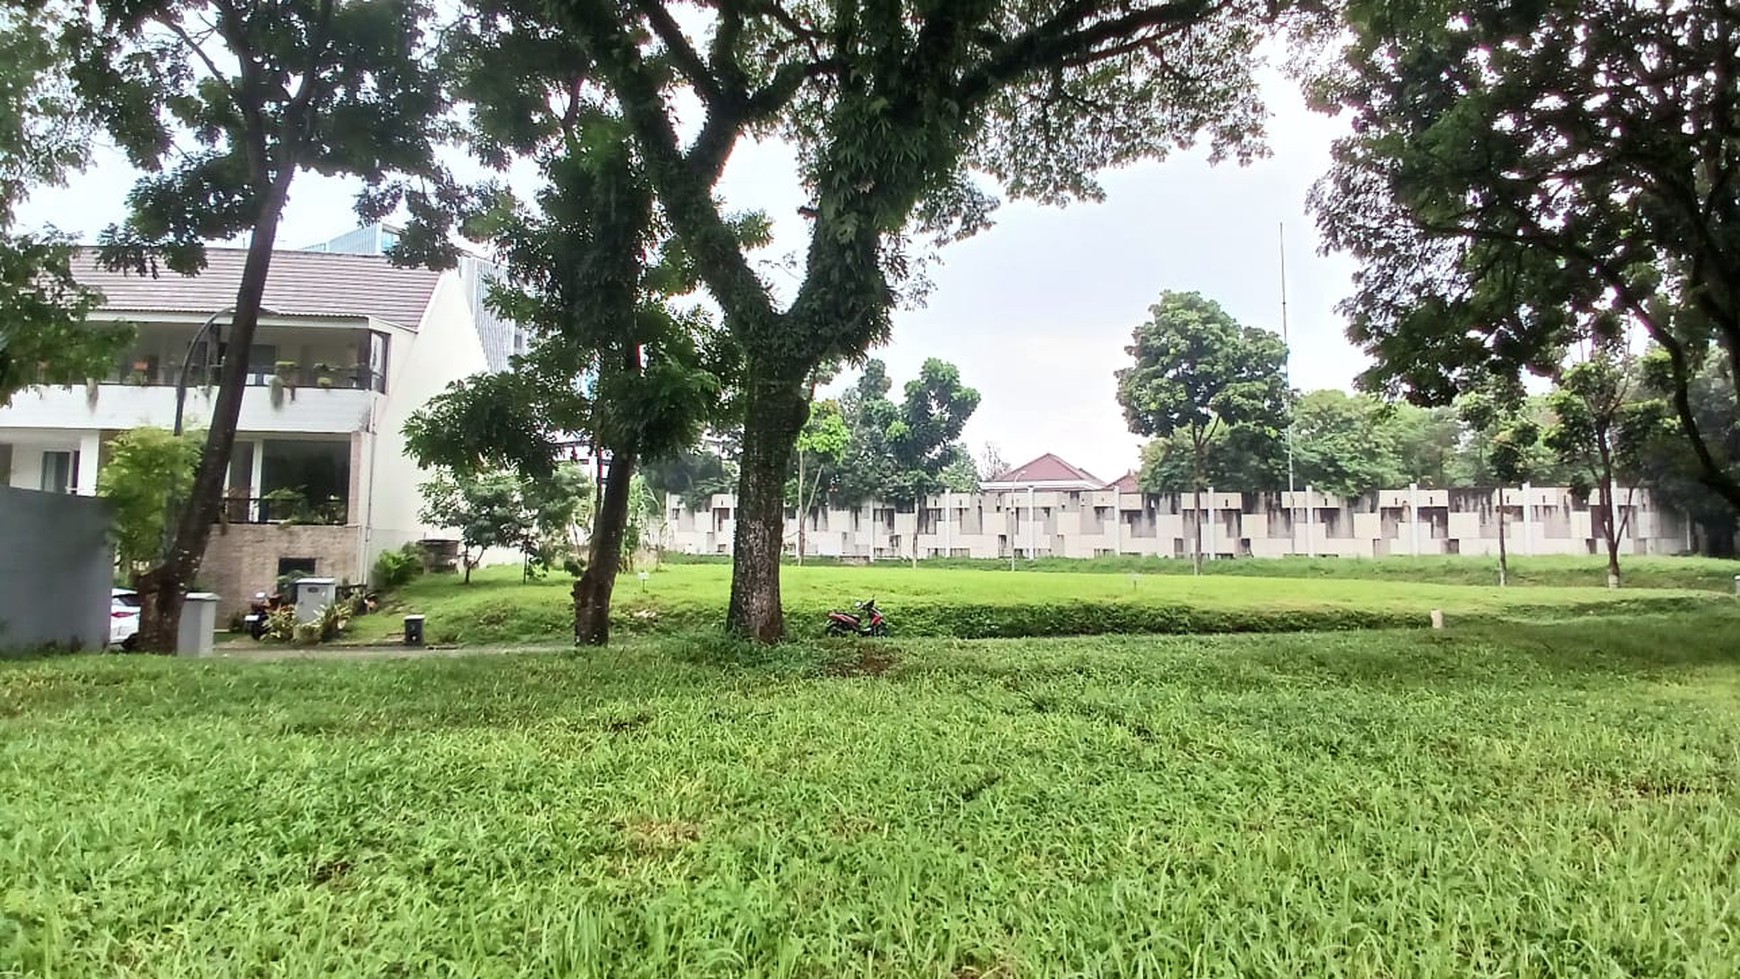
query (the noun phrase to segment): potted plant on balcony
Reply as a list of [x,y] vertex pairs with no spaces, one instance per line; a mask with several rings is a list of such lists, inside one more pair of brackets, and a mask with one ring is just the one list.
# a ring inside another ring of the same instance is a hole
[[316,382],[318,387],[324,390],[331,390],[335,385],[337,368],[329,363],[321,362],[313,365],[316,376]]
[[306,524],[313,522],[310,518],[312,513],[306,495],[298,488],[285,487],[264,494],[261,498],[263,505],[262,522],[284,525]]
[[298,379],[297,372],[298,366],[295,361],[277,361],[274,366],[274,372],[270,381],[270,397],[274,408],[282,405],[284,393],[288,389],[293,399]]

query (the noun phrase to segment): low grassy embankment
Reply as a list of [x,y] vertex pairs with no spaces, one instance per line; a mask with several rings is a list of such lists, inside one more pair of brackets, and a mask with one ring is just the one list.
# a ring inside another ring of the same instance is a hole
[[915,640],[786,647],[747,667],[740,649],[654,638],[588,654],[275,664],[84,656],[0,667],[0,975],[625,977],[922,976],[1479,977],[1732,975],[1740,913],[1740,613],[1718,611],[1413,632],[1002,641]]
[[[1603,612],[1686,610],[1722,600],[1706,590],[1629,588],[1620,590],[1529,585],[1509,588],[1410,581],[1291,577],[1259,578],[1230,574],[1191,576],[1055,572],[1043,574],[882,564],[869,567],[810,566],[784,568],[781,578],[789,629],[797,636],[820,634],[827,610],[874,596],[900,635],[966,638],[1156,633],[1263,632],[1424,626],[1432,609],[1442,609],[1453,621],[1496,617],[1536,619]],[[480,572],[469,587],[450,576],[423,578],[402,592],[380,615],[357,619],[352,636],[380,640],[398,632],[402,613],[426,613],[429,638],[437,643],[496,644],[559,642],[571,634],[570,581],[560,574],[522,586],[516,569],[497,569]],[[625,574],[616,590],[616,627],[625,632],[671,632],[714,627],[720,620],[729,590],[729,566],[718,564],[668,564],[652,572],[645,583]],[[1271,562],[1218,562],[1261,569]],[[1401,577],[1367,561],[1379,574]]]

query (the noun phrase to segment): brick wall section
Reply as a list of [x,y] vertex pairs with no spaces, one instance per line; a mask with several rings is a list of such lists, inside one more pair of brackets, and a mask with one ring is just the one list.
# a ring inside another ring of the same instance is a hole
[[199,585],[219,594],[219,623],[221,627],[234,612],[245,612],[249,599],[259,591],[270,592],[275,584],[279,558],[313,558],[316,562],[316,575],[355,582],[363,580],[362,570],[356,566],[361,527],[301,525],[233,525],[214,529],[199,576]]

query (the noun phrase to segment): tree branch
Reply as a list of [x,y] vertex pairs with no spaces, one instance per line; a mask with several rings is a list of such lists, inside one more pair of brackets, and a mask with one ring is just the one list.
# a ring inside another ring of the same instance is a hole
[[174,18],[161,21],[193,54],[206,68],[212,78],[232,101],[236,101],[236,95],[228,80],[218,69],[214,62],[199,43]]
[[[964,104],[973,104],[1012,79],[1044,65],[1072,62],[1078,67],[1102,61],[1125,52],[1120,48],[1102,49],[1098,47],[1109,42],[1127,43],[1140,33],[1156,27],[1183,28],[1205,21],[1226,7],[1226,0],[1178,0],[1083,26],[1102,5],[1092,0],[1074,0],[1044,23],[1012,39],[990,54],[985,64],[962,79],[957,88],[957,100]],[[1150,37],[1142,43],[1150,43],[1159,39]]]
[[[610,78],[623,114],[646,160],[647,169],[671,223],[687,245],[704,282],[733,320],[754,319],[769,321],[776,315],[765,289],[746,260],[734,234],[721,215],[712,194],[712,182],[702,177],[681,152],[674,124],[664,107],[663,95],[609,0],[565,0],[564,7],[571,13],[575,27],[605,74]],[[728,148],[727,132],[713,137]]]
[[705,104],[711,108],[727,101],[728,95],[717,76],[710,70],[684,34],[661,0],[636,0],[636,5],[664,46],[678,69]]

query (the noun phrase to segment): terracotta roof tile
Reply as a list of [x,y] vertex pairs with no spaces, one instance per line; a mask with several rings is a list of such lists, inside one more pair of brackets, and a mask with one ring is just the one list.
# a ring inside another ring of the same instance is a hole
[[[434,271],[394,267],[386,257],[279,250],[274,254],[264,299],[265,307],[284,315],[344,317],[371,317],[404,327],[417,329],[441,274]],[[101,289],[105,296],[104,309],[123,311],[151,311],[207,314],[228,308],[234,301],[247,252],[236,248],[210,248],[207,267],[194,277],[163,270],[156,278],[103,270],[96,265],[94,252],[87,250],[75,259],[74,273],[82,283]]]
[[1047,453],[1023,465],[1013,467],[989,481],[994,483],[1011,482],[1078,482],[1090,484],[1096,487],[1105,485],[1103,481],[1084,470],[1051,453]]

